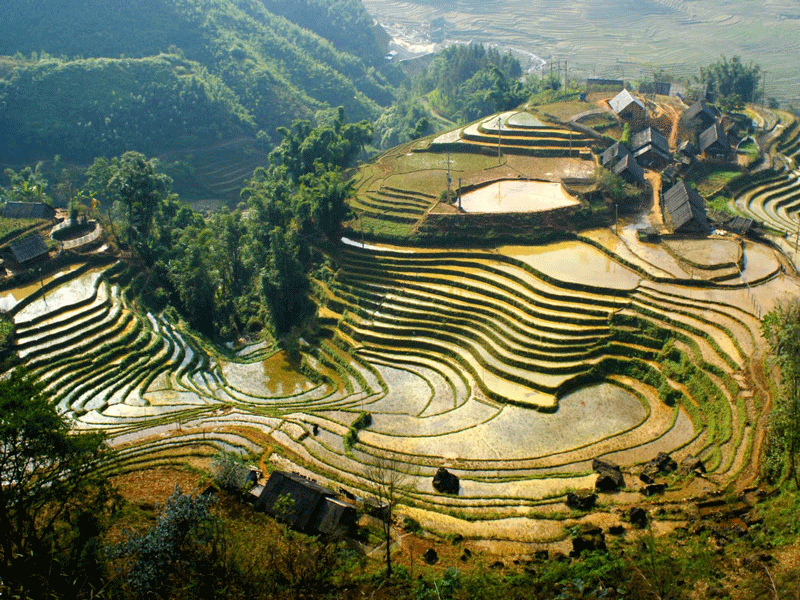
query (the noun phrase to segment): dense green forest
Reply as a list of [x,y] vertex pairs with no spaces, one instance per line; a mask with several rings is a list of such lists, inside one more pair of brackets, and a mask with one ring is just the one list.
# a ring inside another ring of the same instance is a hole
[[[58,0],[46,3],[0,1],[0,55],[11,57],[3,61],[4,76],[0,81],[0,160],[7,162],[29,160],[61,154],[70,159],[107,155],[133,148],[150,153],[243,135],[274,141],[276,127],[290,124],[294,118],[313,118],[318,110],[342,105],[352,119],[376,118],[395,98],[395,87],[403,78],[396,68],[383,62],[383,51],[375,37],[371,23],[360,2],[302,3],[219,0],[91,1]],[[315,23],[321,35],[329,36],[343,50],[305,26]]]

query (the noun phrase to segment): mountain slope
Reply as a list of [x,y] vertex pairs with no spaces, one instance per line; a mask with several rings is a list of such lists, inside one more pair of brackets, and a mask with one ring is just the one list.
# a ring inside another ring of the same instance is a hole
[[[5,76],[0,82],[0,146],[7,149],[1,160],[52,156],[56,152],[77,159],[133,148],[155,153],[245,135],[275,142],[275,129],[297,118],[310,118],[320,109],[343,105],[350,120],[375,119],[394,98],[394,85],[381,73],[383,52],[361,3],[356,0],[283,2],[274,0],[51,0],[45,3],[25,0],[0,0],[0,55],[8,56]],[[304,23],[335,39],[337,46],[305,27]],[[353,41],[351,49],[347,47],[348,34]]]

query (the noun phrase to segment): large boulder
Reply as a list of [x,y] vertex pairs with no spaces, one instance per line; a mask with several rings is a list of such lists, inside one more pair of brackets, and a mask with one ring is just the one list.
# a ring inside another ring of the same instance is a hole
[[436,491],[447,494],[456,495],[459,493],[460,485],[459,478],[455,475],[451,473],[446,469],[440,467],[435,474],[432,485]]
[[595,483],[595,490],[605,492],[617,490],[625,486],[625,482],[619,466],[612,462],[597,458],[595,458],[592,463],[593,470],[598,473],[598,477]]
[[616,464],[610,461],[603,459],[599,458],[595,458],[592,462],[592,469],[596,472],[600,473],[602,471],[609,470],[613,470],[620,471],[620,467]]
[[425,562],[432,565],[437,563],[439,559],[438,554],[434,548],[430,548],[422,555]]
[[595,505],[597,498],[596,494],[595,494],[590,491],[581,491],[576,493],[570,492],[567,494],[566,503],[568,507],[574,510],[585,511],[591,510]]

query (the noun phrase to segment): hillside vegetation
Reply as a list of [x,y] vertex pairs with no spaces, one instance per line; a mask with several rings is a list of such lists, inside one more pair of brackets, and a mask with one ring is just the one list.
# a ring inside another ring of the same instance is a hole
[[[362,5],[354,0],[327,5],[315,1],[298,3],[218,0],[90,1],[58,0],[46,3],[0,1],[4,18],[0,26],[0,55],[13,57],[4,61],[5,74],[0,81],[0,139],[5,161],[31,160],[59,153],[78,160],[132,148],[152,152],[205,144],[211,139],[233,138],[244,135],[271,142],[276,128],[298,118],[311,118],[320,109],[342,105],[352,119],[375,118],[394,98],[394,87],[375,66],[382,66],[382,52]],[[317,34],[328,35],[339,47]],[[318,33],[303,27],[314,25]]]

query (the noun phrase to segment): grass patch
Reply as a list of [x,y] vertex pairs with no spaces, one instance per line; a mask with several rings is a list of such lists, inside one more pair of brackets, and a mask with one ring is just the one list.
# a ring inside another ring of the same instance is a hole
[[742,174],[740,171],[727,165],[718,165],[705,163],[697,168],[694,173],[693,182],[701,195],[707,196],[712,194]]
[[0,241],[5,242],[19,234],[38,225],[45,223],[45,221],[41,219],[17,219],[0,217]]

